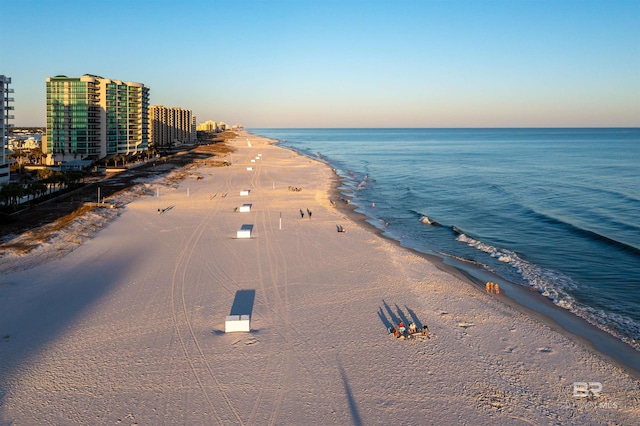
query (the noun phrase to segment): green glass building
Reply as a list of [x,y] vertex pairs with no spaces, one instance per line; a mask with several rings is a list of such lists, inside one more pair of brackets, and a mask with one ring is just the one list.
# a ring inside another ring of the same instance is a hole
[[148,115],[149,97],[149,88],[140,83],[125,82],[86,74],[75,79],[65,76],[48,77],[46,81],[47,117],[47,128],[46,141],[43,145],[43,151],[47,156],[47,164],[55,164],[75,160],[96,160],[121,154],[132,155],[147,150],[149,135],[149,119]]

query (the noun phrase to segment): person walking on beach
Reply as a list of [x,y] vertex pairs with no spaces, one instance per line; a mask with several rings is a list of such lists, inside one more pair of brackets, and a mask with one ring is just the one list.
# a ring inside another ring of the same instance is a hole
[[311,211],[307,209],[308,217],[310,220],[312,216],[312,212]]
[[304,218],[304,213],[301,208],[300,211],[301,218]]

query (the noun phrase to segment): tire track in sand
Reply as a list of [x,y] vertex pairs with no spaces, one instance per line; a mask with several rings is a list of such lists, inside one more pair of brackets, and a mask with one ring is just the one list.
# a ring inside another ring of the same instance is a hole
[[[326,391],[326,386],[318,379],[317,371],[334,371],[333,365],[325,360],[323,356],[316,352],[303,353],[292,343],[302,341],[305,334],[290,318],[290,302],[288,290],[289,284],[287,277],[287,255],[281,245],[271,244],[272,238],[265,238],[265,244],[269,267],[274,286],[274,293],[279,302],[279,309],[274,309],[273,313],[277,317],[275,322],[285,324],[282,336],[284,340],[285,365],[291,365],[291,361],[296,361],[299,366],[303,368],[309,378],[314,382],[324,395],[324,399],[330,406],[335,416],[341,411],[337,408],[342,405],[337,402],[334,395]],[[275,424],[284,398],[280,398],[279,404],[272,414],[270,424]],[[309,359],[314,359],[316,364],[322,367],[316,371],[309,367]],[[340,420],[336,419],[337,424],[350,423],[349,419]],[[284,268],[278,268],[279,262],[272,260],[277,257],[280,261]],[[277,232],[273,226],[269,228],[271,234]],[[266,227],[267,220],[263,219]]]
[[[279,324],[275,327],[274,339],[270,339],[267,351],[267,358],[265,366],[261,374],[260,384],[256,398],[249,416],[248,424],[255,424],[257,416],[264,405],[268,389],[277,388],[273,401],[274,406],[280,406],[284,396],[282,386],[279,385],[285,372],[285,355],[286,351],[282,351],[282,346],[279,337],[283,335],[279,332],[281,328],[273,311],[270,307],[280,304],[274,289],[273,296],[265,284],[265,279],[262,267],[261,254],[264,249],[262,245],[268,243],[269,239],[266,234],[267,224],[264,218],[264,209],[261,215],[262,221],[256,224],[263,233],[261,237],[255,239],[256,247],[257,270],[259,287],[264,299],[265,315],[268,324],[274,325]],[[253,170],[251,178],[251,190],[261,189],[260,168]],[[273,424],[273,410],[269,424]],[[277,282],[272,273],[272,282]],[[267,203],[260,203],[264,207]],[[276,268],[270,267],[270,271]],[[257,214],[254,219],[258,220]]]
[[[307,365],[308,357],[312,356],[322,366],[324,371],[331,371],[330,365],[318,354],[301,354],[295,347],[294,342],[299,341],[303,334],[291,321],[290,314],[289,285],[287,275],[287,256],[282,245],[273,243],[277,238],[275,233],[283,231],[276,229],[274,216],[268,206],[268,202],[263,198],[264,209],[260,213],[261,220],[260,225],[262,232],[261,236],[257,242],[258,248],[256,252],[260,284],[264,293],[268,294],[267,279],[271,282],[273,300],[267,305],[272,318],[272,324],[277,325],[278,333],[285,343],[276,348],[283,353],[277,357],[280,361],[280,369],[274,402],[274,408],[267,424],[273,425],[277,423],[284,400],[286,386],[278,385],[286,380],[287,371],[285,367],[294,360],[304,369],[310,379],[317,383],[319,389],[325,389],[316,375]],[[330,405],[335,415],[340,412],[336,407],[340,406],[332,395],[323,390],[326,400]],[[271,372],[268,368],[264,370],[260,395],[264,394],[268,377]],[[255,416],[259,409],[258,400],[251,414],[249,423],[255,420]],[[253,183],[255,187],[262,189],[260,179],[256,179]],[[263,264],[267,266],[267,272],[263,268]],[[260,172],[255,174],[260,177]]]
[[[189,318],[185,296],[186,276],[189,264],[198,242],[209,225],[213,217],[212,209],[200,222],[178,256],[174,270],[172,284],[171,308],[174,327],[185,357],[196,380],[218,424],[224,423],[205,387],[196,367],[195,362],[187,346],[187,340],[191,341],[195,347],[199,359],[205,367],[209,376],[213,380],[226,404],[238,422],[238,424],[244,425],[238,412],[232,404],[210,366],[199,343]],[[179,313],[183,316],[183,326],[187,326],[187,337],[185,338],[180,329]]]

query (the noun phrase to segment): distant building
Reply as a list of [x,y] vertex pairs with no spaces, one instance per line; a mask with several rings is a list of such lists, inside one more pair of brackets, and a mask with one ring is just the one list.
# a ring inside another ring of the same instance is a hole
[[147,150],[149,141],[149,120],[148,116],[149,96],[149,88],[142,83],[126,82],[86,74],[78,78],[59,76],[46,78],[47,129],[42,148],[47,157],[47,164],[57,164],[67,161],[90,159],[95,160],[122,154],[136,154]]
[[14,91],[8,87],[12,79],[0,74],[0,184],[9,182],[10,178],[10,174],[9,165],[6,158],[6,147],[8,140],[8,133],[12,126],[8,121],[14,119],[14,116],[9,114],[9,111],[13,110],[13,106],[10,105],[14,100],[13,98],[8,96]]
[[231,127],[224,122],[217,122],[210,120],[200,123],[197,127],[197,131],[212,132],[222,132],[231,129],[242,128],[242,124],[237,124]]
[[199,131],[213,132],[217,132],[218,131],[218,127],[217,123],[211,120],[206,120],[208,121],[198,124],[197,129]]
[[17,152],[15,151],[26,150],[41,149],[42,144],[40,134],[38,138],[33,136],[23,137],[15,137],[15,132],[13,137],[9,137],[6,148],[10,151]]
[[149,106],[150,134],[150,146],[157,148],[174,146],[182,144],[190,144],[196,142],[195,117],[191,110],[184,110],[179,107],[168,108],[160,105]]

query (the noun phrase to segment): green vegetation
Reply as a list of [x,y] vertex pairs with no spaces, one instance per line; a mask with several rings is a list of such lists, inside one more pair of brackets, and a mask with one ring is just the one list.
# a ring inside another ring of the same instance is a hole
[[27,197],[26,202],[34,201],[51,194],[56,190],[58,191],[75,188],[84,183],[87,173],[82,171],[61,172],[48,169],[39,169],[35,175],[37,180],[27,183],[19,183],[13,182],[5,184],[0,187],[0,203],[4,210],[13,211],[17,210],[21,198]]

